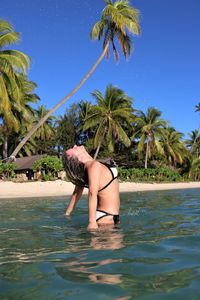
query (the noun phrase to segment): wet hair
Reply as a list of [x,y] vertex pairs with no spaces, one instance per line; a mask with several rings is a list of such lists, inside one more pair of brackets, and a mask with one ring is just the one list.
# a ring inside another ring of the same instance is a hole
[[74,184],[78,186],[82,186],[83,187],[88,186],[88,181],[87,174],[85,170],[84,164],[77,159],[76,157],[70,156],[70,157],[65,154],[63,154],[63,162],[64,168],[66,172],[67,178]]

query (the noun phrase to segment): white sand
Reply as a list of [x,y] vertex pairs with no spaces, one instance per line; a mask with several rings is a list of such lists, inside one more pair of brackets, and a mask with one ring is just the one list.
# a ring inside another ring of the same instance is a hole
[[[8,182],[0,181],[0,199],[13,198],[40,197],[57,196],[67,196],[71,195],[74,187],[71,183],[60,180],[49,182],[30,182],[20,183]],[[142,191],[165,190],[182,189],[195,188],[200,188],[200,182],[176,183],[158,183],[160,184],[154,183],[135,183],[125,182],[120,184],[120,192],[135,192]],[[85,189],[83,193],[87,193],[87,189]]]

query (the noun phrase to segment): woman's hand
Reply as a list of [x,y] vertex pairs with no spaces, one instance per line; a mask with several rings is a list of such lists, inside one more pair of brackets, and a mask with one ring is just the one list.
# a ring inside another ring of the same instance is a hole
[[70,216],[71,215],[71,211],[66,210],[65,214],[66,216]]
[[98,229],[98,226],[96,221],[94,222],[89,222],[87,229],[88,231],[92,231]]

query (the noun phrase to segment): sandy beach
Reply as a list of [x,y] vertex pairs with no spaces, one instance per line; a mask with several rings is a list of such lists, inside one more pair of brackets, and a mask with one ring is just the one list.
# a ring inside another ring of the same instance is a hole
[[[67,196],[71,195],[74,186],[69,182],[64,181],[60,180],[44,182],[28,182],[20,183],[8,182],[0,181],[0,199],[15,198],[40,197],[59,196]],[[183,189],[196,188],[200,188],[200,182],[175,183],[140,183],[124,182],[120,184],[120,192],[130,192],[149,191],[164,190]],[[87,193],[87,189],[85,189],[83,193]]]

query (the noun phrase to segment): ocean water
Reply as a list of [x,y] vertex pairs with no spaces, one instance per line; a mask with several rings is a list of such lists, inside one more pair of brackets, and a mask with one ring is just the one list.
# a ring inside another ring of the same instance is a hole
[[121,194],[121,224],[112,229],[102,229],[96,232],[87,232],[87,201],[84,197],[79,203],[77,209],[71,217],[64,217],[64,210],[69,198],[11,199],[0,200],[0,300],[30,300],[95,299],[113,299],[124,300],[128,299],[149,300],[200,300],[200,189],[181,190],[132,193]]

